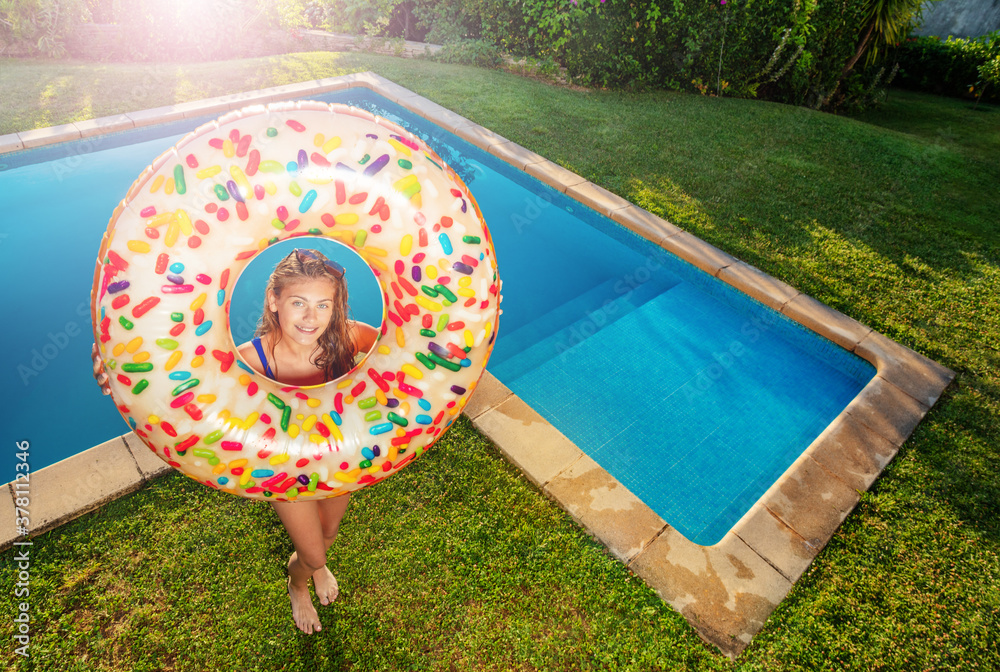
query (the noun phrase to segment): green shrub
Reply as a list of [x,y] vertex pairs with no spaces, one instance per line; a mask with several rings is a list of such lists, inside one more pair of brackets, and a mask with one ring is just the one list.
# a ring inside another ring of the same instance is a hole
[[0,0],[0,47],[5,52],[20,52],[32,55],[60,58],[66,55],[65,41],[72,31],[73,27],[79,23],[89,14],[83,0]]
[[958,97],[979,97],[981,92],[984,100],[1000,100],[1000,83],[990,77],[998,66],[990,65],[1000,58],[1000,31],[994,31],[986,35],[971,39],[958,39],[950,37],[946,41],[934,36],[911,37],[899,47],[896,57],[900,64],[900,72],[897,83],[905,88]]
[[429,58],[439,62],[474,66],[492,69],[498,68],[505,62],[497,46],[484,40],[460,40],[447,43],[437,52]]

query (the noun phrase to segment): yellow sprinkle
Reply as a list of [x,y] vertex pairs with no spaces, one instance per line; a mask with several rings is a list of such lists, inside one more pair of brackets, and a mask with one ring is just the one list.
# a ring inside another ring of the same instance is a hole
[[391,444],[389,445],[387,459],[391,462],[395,462],[397,455],[397,447]]
[[381,257],[386,257],[388,253],[387,251],[381,248],[365,246],[362,251],[368,254]]
[[167,247],[172,247],[177,242],[180,232],[180,226],[176,220],[172,220],[168,227],[167,231],[164,238],[164,242]]
[[382,405],[387,405],[388,400],[384,392],[380,388],[376,388],[375,395],[378,402]]
[[377,351],[381,354],[390,354],[391,350],[388,346],[384,345],[380,345]]
[[201,356],[197,356],[192,359],[191,366],[193,368],[197,368],[201,366],[204,362],[204,358]]
[[139,253],[148,253],[150,250],[150,246],[147,242],[138,240],[129,240],[127,244],[128,249],[134,252]]
[[162,185],[165,179],[164,175],[158,175],[154,180],[150,190],[151,193],[156,193]]
[[[269,464],[274,465],[281,464],[289,460],[289,456],[286,452],[285,454],[275,455],[269,459]],[[298,427],[295,425],[293,425],[288,428],[291,429],[291,427]]]
[[193,232],[193,227],[189,216],[184,209],[177,209],[176,214],[182,234],[190,236]]
[[298,425],[294,424],[290,424],[287,432],[290,438],[295,438],[298,436],[300,429]]
[[428,265],[425,271],[426,275],[431,279],[435,279],[437,276],[437,268],[432,265]]
[[422,198],[420,192],[418,192],[413,194],[413,195],[410,199],[411,204],[416,208],[419,209],[422,207]]
[[396,397],[400,399],[403,399],[408,397],[408,395],[400,389],[396,388],[394,392]]
[[347,379],[337,384],[337,389],[342,389],[350,386],[353,385],[354,381],[350,379]]
[[230,172],[231,175],[238,185],[242,187],[246,190],[245,197],[249,201],[252,197],[253,189],[245,175],[240,167],[236,165],[230,165]]
[[485,325],[485,330],[486,338],[490,338],[489,337],[492,332],[492,323],[488,321]]
[[450,415],[455,415],[461,411],[461,406],[457,405],[448,410]]
[[468,287],[471,283],[471,279],[469,276],[465,276],[460,278],[458,283],[460,287]]
[[159,416],[154,415],[150,415],[148,418],[148,423],[152,425],[154,425],[159,424],[160,420]]
[[147,351],[143,351],[138,353],[133,356],[133,362],[143,362],[147,361],[150,357],[150,353]]
[[172,222],[175,216],[173,212],[166,212],[155,216],[147,222],[147,226],[158,227]]
[[337,148],[341,145],[341,138],[337,136],[332,137],[323,144],[322,149],[324,153],[328,153],[333,150]]
[[168,371],[172,369],[179,363],[182,358],[183,354],[180,350],[176,350],[171,354],[166,363],[164,368]]
[[199,179],[204,179],[212,177],[220,173],[222,169],[218,164],[214,166],[208,167],[196,173],[196,177]]
[[245,422],[241,425],[244,430],[249,430],[258,420],[260,416],[258,412],[252,412],[247,418]]
[[370,475],[374,475],[381,471],[381,465],[372,465],[372,466],[367,469],[369,470],[367,470]]
[[174,179],[169,177],[166,181],[164,188],[164,193],[168,195],[172,194],[174,190]]
[[366,249],[361,250],[363,258],[371,265],[375,267],[381,271],[385,271],[389,268],[380,260],[364,253]]
[[400,252],[402,256],[409,256],[412,246],[413,238],[411,234],[406,234],[402,239],[400,245]]
[[228,420],[231,414],[229,410],[224,409],[224,410],[219,413],[219,418],[224,421]]
[[194,311],[202,307],[205,302],[207,297],[207,293],[201,293],[190,305],[190,309]]
[[457,290],[457,294],[467,297],[475,297],[475,291],[471,289],[466,287],[467,288],[460,288]]
[[312,430],[317,421],[317,415],[311,415],[307,418],[306,418],[302,425],[302,430],[307,432]]
[[125,351],[126,347],[124,343],[119,343],[114,346],[113,353],[114,357],[119,357]]
[[412,153],[409,148],[394,139],[390,138],[388,141],[390,145],[394,147],[398,151],[408,157],[412,156]]
[[322,444],[327,443],[327,439],[321,435],[316,433],[314,433],[309,435],[309,440],[314,443],[318,444]]
[[264,188],[267,194],[272,195],[276,194],[277,190],[277,187],[273,181],[268,181],[264,183]]
[[394,189],[400,192],[404,192],[409,188],[415,185],[419,185],[419,183],[417,175],[411,173],[392,184]]
[[227,467],[225,463],[220,463],[216,465],[213,469],[213,474],[217,475],[223,473]]
[[464,339],[467,347],[474,347],[474,338],[472,332],[467,329],[464,332]]
[[251,380],[249,375],[247,374],[241,374],[238,380],[242,386],[248,386]]
[[398,409],[398,414],[404,417],[407,417],[411,409],[408,402],[402,402]]
[[408,364],[404,364],[400,367],[403,372],[414,377],[414,378],[421,379],[423,378],[423,373],[418,369],[411,364],[406,363]]
[[197,396],[196,400],[201,403],[213,403],[217,399],[216,395],[212,394],[203,394]]
[[306,179],[310,184],[321,185],[325,185],[334,181],[330,178],[311,177]]
[[438,265],[441,269],[446,271],[450,269],[450,265],[452,262],[448,257],[443,257],[438,260]]
[[347,483],[352,483],[356,481],[356,478],[352,478],[349,474],[339,471],[334,474],[334,478],[342,482]]
[[405,430],[398,428],[397,427],[396,432],[397,437],[404,437],[406,434]]
[[345,404],[349,404],[353,403],[354,399],[353,395],[349,395],[344,398],[344,402]]
[[305,416],[302,414],[297,414],[296,417],[297,420],[301,421],[305,419]]
[[402,348],[405,347],[405,339],[404,332],[402,327],[395,327],[395,338],[398,346]]
[[308,398],[305,403],[311,408],[317,408],[321,403],[320,399]]
[[248,459],[242,458],[233,461],[228,464],[228,468],[233,469],[242,467],[248,464]]
[[326,139],[322,133],[317,133],[313,139],[313,145],[316,147],[321,147]]
[[241,486],[245,486],[249,483],[251,475],[251,470],[246,470],[240,475],[239,483]]
[[342,213],[334,217],[336,225],[349,226],[356,224],[359,220],[358,215],[353,213]]
[[418,294],[414,299],[416,303],[425,308],[434,312],[438,312],[442,310],[442,305],[437,302]]
[[235,148],[232,141],[230,139],[226,138],[223,143],[223,150],[225,158],[232,158],[235,154]]

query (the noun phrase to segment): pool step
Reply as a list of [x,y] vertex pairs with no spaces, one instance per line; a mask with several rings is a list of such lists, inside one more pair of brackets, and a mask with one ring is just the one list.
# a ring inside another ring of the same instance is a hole
[[[597,333],[676,286],[676,281],[654,278],[623,294],[619,279],[609,280],[498,340],[497,347],[500,357],[496,353],[488,368],[495,376],[509,385],[526,373],[571,350]],[[567,320],[577,318],[566,327]]]

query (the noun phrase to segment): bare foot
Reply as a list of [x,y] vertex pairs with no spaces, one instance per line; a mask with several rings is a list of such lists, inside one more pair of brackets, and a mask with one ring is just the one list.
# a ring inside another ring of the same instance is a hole
[[306,634],[311,634],[322,630],[318,614],[313,605],[308,586],[300,589],[294,587],[289,576],[287,586],[291,604],[293,620],[298,628]]
[[337,581],[326,565],[325,565],[313,573],[314,590],[322,605],[328,605],[334,601],[339,595],[339,589]]

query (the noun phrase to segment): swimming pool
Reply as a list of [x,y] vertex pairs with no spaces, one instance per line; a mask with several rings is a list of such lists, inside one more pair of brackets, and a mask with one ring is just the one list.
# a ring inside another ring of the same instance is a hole
[[[461,175],[475,194],[493,234],[504,283],[504,315],[490,371],[685,536],[702,545],[715,544],[875,374],[873,366],[489,154],[369,90],[353,89],[316,98],[359,106],[398,123],[426,139]],[[12,311],[32,316],[25,331],[4,333],[2,345],[14,362],[15,384],[3,390],[4,424],[12,439],[31,438],[35,470],[124,432],[114,406],[101,396],[89,376],[90,331],[87,308],[93,257],[109,214],[146,163],[210,116],[4,156],[5,169],[0,174],[0,205],[8,215],[3,244],[26,252],[1,272],[9,287],[30,273],[28,289],[11,297]]]

